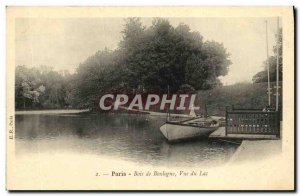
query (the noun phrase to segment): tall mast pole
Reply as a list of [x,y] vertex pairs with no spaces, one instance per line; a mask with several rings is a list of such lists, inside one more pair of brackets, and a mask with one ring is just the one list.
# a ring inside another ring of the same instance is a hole
[[267,54],[267,61],[266,59],[267,67],[268,83],[268,104],[270,107],[271,103],[271,94],[270,89],[271,91],[270,86],[270,75],[269,60],[268,41],[268,23],[266,19],[265,23],[266,21],[266,38]]
[[277,17],[277,32],[276,47],[277,58],[276,73],[276,111],[278,111],[279,97],[279,17]]
[[[169,121],[170,117],[170,105],[167,112],[167,121]],[[167,96],[169,99],[169,84],[167,87]]]

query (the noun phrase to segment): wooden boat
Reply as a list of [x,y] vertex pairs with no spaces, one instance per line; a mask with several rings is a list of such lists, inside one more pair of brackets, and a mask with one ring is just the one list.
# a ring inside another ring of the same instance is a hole
[[197,137],[207,137],[214,131],[219,127],[219,122],[212,118],[207,117],[209,118],[195,118],[183,121],[176,122],[172,121],[166,123],[160,127],[160,130],[164,136],[168,141],[173,141]]

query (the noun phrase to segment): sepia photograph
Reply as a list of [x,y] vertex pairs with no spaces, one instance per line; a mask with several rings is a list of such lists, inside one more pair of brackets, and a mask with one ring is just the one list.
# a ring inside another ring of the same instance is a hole
[[244,190],[294,190],[294,24],[293,7],[93,7],[7,7],[7,190]]

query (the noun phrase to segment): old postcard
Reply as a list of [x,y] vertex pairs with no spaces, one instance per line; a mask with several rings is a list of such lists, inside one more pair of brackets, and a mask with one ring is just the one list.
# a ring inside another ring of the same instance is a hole
[[295,127],[294,118],[294,24],[293,7],[7,7],[7,119],[6,142],[7,152],[7,190],[219,190],[294,190],[295,167],[294,162]]

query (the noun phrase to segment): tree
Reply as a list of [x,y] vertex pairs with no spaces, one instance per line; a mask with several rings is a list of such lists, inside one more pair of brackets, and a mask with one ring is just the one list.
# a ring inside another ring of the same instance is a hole
[[[259,72],[255,75],[254,75],[252,80],[254,83],[267,82],[268,82],[268,66],[269,64],[270,76],[270,82],[275,82],[276,80],[277,59],[276,57],[277,55],[277,49],[276,45],[274,46],[273,47],[273,51],[274,55],[269,57],[264,63],[264,70]],[[278,40],[279,62],[279,81],[282,81],[282,39],[282,29],[280,29],[278,34],[275,35],[276,40]]]
[[69,94],[70,90],[68,86],[69,82],[69,76],[71,76],[64,71],[64,75],[53,70],[53,68],[45,66],[41,66],[38,68],[29,68],[25,66],[17,66],[16,69],[15,95],[16,108],[19,109],[52,108],[63,108],[69,104],[67,95]]
[[210,89],[216,86],[220,85],[219,76],[225,76],[228,72],[228,67],[232,62],[228,59],[229,55],[223,45],[213,41],[208,41],[203,44],[201,53],[198,55],[193,55],[189,57],[185,71],[186,75],[186,83],[190,84],[196,89]]
[[124,29],[122,32],[123,36],[116,50],[110,50],[106,49],[98,52],[91,56],[81,63],[72,78],[71,97],[73,98],[72,105],[76,107],[85,108],[94,108],[97,102],[102,95],[108,93],[128,93],[126,94],[141,92],[163,93],[167,92],[168,85],[171,92],[177,92],[184,84],[195,90],[212,88],[220,84],[218,77],[227,74],[228,68],[230,64],[229,56],[222,44],[212,41],[203,42],[203,38],[199,32],[192,32],[188,26],[180,23],[177,27],[173,27],[167,19],[157,18],[152,21],[152,25],[147,28],[142,24],[140,18],[130,18],[125,21]]
[[119,90],[121,91],[122,87],[125,87],[122,81],[122,75],[123,69],[121,69],[122,65],[119,63],[118,59],[122,55],[117,51],[113,51],[106,49],[103,51],[99,51],[94,55],[88,58],[82,63],[79,66],[76,72],[72,78],[72,96],[74,99],[72,104],[76,107],[83,108],[93,108],[97,99],[106,93],[113,93]]
[[17,66],[16,70],[15,91],[15,96],[16,108],[20,108],[25,109],[28,107],[33,107],[40,103],[39,102],[40,95],[41,95],[45,92],[45,88],[41,83],[40,78],[40,74],[38,70],[33,68],[29,69],[25,66]]
[[[133,47],[127,48],[122,45],[125,51],[130,50],[131,52],[124,57],[127,64],[127,78],[135,79],[130,83],[132,88],[136,88],[140,85],[144,86],[149,91],[166,91],[166,87],[170,86],[171,92],[176,92],[181,85],[186,83],[192,85],[196,90],[203,89],[208,89],[213,87],[219,82],[217,78],[222,75],[226,75],[230,64],[229,55],[223,45],[213,41],[203,43],[203,38],[199,32],[191,32],[187,25],[179,24],[175,29],[167,20],[159,18],[153,21],[152,25],[148,29],[142,28],[138,21],[131,21],[136,25],[126,25],[127,28],[132,26],[136,29],[140,29],[134,39],[127,39],[125,43],[132,42],[132,44],[126,44]],[[131,33],[127,36],[126,32],[137,32],[136,30],[124,30],[125,38],[131,37]],[[198,64],[192,65],[196,60]],[[195,58],[199,60],[198,62]]]

